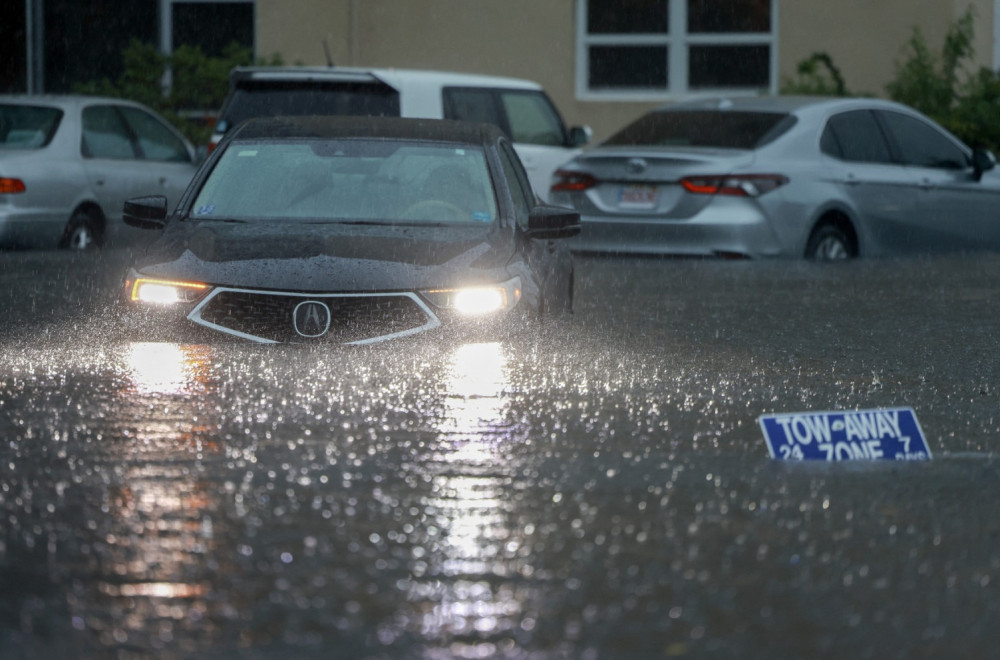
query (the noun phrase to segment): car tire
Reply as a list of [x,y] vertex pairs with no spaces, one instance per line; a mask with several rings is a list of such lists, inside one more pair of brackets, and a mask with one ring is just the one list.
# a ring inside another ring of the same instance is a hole
[[834,224],[822,224],[814,230],[807,244],[806,253],[806,258],[817,261],[840,261],[852,259],[857,257],[857,247],[845,230]]
[[101,244],[101,239],[98,222],[94,219],[92,215],[82,210],[77,210],[72,215],[66,226],[60,247],[74,251],[87,251],[97,249]]

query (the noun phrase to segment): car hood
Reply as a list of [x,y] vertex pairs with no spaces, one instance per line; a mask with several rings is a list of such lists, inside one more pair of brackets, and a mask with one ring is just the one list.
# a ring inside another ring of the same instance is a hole
[[510,232],[494,226],[452,226],[430,227],[330,224],[295,224],[275,225],[185,221],[172,223],[134,266],[140,273],[151,276],[203,281],[214,285],[260,289],[318,292],[405,290],[452,286],[505,279],[506,266],[514,252]]

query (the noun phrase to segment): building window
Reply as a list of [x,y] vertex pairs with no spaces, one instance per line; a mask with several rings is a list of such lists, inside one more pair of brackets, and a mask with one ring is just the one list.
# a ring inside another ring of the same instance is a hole
[[577,0],[577,93],[583,99],[645,100],[713,93],[753,93],[776,90],[777,0]]

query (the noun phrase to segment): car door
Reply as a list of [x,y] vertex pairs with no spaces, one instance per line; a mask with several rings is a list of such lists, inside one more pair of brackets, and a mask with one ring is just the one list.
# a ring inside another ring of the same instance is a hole
[[992,177],[977,180],[968,151],[938,127],[917,117],[894,111],[879,111],[877,115],[899,154],[901,162],[916,186],[916,205],[909,221],[914,236],[920,239],[919,248],[928,251],[994,249],[1000,248],[1000,188]]
[[542,306],[553,305],[561,297],[560,293],[572,285],[566,279],[571,277],[572,267],[568,250],[560,250],[553,240],[528,238],[524,235],[528,228],[529,216],[535,201],[526,173],[514,149],[507,142],[501,142],[499,151],[501,162],[514,204],[518,233],[524,236],[524,252],[527,266],[534,274],[539,283]]
[[150,188],[143,194],[154,195],[165,195],[168,200],[168,208],[173,208],[178,202],[196,170],[191,150],[185,141],[169,126],[152,114],[140,108],[122,105],[118,107],[138,145],[140,161],[136,166],[143,169]]
[[112,241],[118,240],[123,231],[122,210],[125,199],[149,193],[152,189],[152,179],[146,168],[140,166],[138,145],[133,138],[120,112],[111,104],[93,104],[82,109],[82,127],[81,150],[85,170],[90,188],[101,207],[107,221],[107,240]]
[[861,249],[873,253],[890,253],[904,249],[914,242],[910,221],[916,201],[916,192],[911,174],[898,164],[883,130],[872,111],[867,109],[839,112],[828,119],[821,139],[821,149],[825,155],[836,160],[831,165],[831,174],[850,204],[858,215]]

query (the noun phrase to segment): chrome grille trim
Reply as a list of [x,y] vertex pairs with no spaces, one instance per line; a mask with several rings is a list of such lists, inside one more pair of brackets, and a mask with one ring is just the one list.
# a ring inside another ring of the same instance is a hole
[[345,345],[359,345],[372,344],[425,332],[441,326],[440,320],[427,304],[413,292],[334,293],[306,293],[295,291],[264,290],[227,287],[216,287],[192,309],[186,318],[197,324],[226,334],[262,344],[277,344],[282,342],[233,329],[210,321],[202,317],[202,311],[221,294],[228,293],[249,294],[257,296],[297,298],[303,300],[360,299],[385,298],[408,298],[416,305],[426,318],[426,324],[397,332],[346,342],[336,342]]

